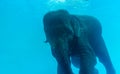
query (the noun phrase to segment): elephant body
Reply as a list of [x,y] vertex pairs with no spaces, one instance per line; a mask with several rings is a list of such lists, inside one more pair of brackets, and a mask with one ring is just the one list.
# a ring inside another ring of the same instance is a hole
[[98,72],[96,68],[95,70],[96,61],[96,57],[98,57],[100,62],[105,66],[107,74],[115,74],[115,72],[111,61],[109,55],[104,41],[102,35],[102,28],[100,22],[95,18],[91,16],[83,15],[77,15],[69,14],[68,11],[64,10],[59,10],[57,11],[53,11],[49,12],[45,15],[43,19],[44,25],[44,29],[46,36],[46,42],[50,42],[49,43],[51,47],[52,54],[56,59],[58,63],[58,69],[57,74],[73,74],[71,67],[71,63],[76,67],[80,68],[79,74],[98,74]]

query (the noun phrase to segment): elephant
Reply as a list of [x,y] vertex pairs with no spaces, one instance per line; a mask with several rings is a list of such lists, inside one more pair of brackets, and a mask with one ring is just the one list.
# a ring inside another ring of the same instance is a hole
[[81,15],[71,14],[66,10],[62,9],[58,9],[60,10],[50,11],[44,15],[43,20],[44,30],[46,38],[46,42],[48,42],[51,48],[51,52],[53,56],[56,60],[58,65],[57,68],[57,74],[74,74],[72,70],[71,65],[72,63],[75,67],[79,68],[79,74],[99,74],[99,72],[95,67],[96,63],[97,65],[96,57],[98,57],[99,61],[104,65],[107,74],[115,74],[115,70],[114,68],[110,57],[104,40],[102,36],[102,27],[100,22],[99,21],[99,20],[92,16],[86,15]]

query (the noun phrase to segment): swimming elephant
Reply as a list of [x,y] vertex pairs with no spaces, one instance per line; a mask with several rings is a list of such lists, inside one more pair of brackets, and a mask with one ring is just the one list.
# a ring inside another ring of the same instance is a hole
[[62,10],[52,11],[51,11],[44,15],[43,21],[45,34],[46,36],[46,42],[48,42],[49,43],[51,47],[52,55],[55,57],[58,64],[57,74],[73,74],[71,67],[71,63],[76,67],[80,68],[79,74],[96,74],[100,73],[95,68],[96,62],[97,64],[96,57],[98,57],[99,61],[105,66],[106,72],[108,74],[115,74],[115,71],[110,58],[104,41],[102,35],[102,30],[100,22],[95,18],[91,16],[83,15],[78,15],[70,14],[68,11],[64,10],[60,9]]

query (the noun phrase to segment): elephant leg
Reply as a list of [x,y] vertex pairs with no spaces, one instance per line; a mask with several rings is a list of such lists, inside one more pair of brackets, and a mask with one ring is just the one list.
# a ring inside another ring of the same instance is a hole
[[85,52],[84,50],[84,52],[80,54],[80,70],[79,74],[98,74],[98,72],[96,68],[95,70],[96,60],[95,59],[96,57],[92,55],[91,54],[90,52],[86,50]]
[[[96,57],[96,56],[88,41],[85,37],[75,37],[73,41],[71,42],[70,47],[71,49],[72,47],[71,52],[72,52],[71,55],[71,60],[74,66],[78,68],[80,68],[79,74],[98,74],[98,72],[95,68],[96,62],[97,64]],[[73,44],[75,45],[72,45]]]
[[[85,67],[85,65],[80,65],[80,62],[81,62],[80,57],[77,56],[71,56],[71,61],[73,65],[75,66],[75,67],[80,69],[81,66],[84,66]],[[92,69],[88,71],[88,69],[84,69],[84,71],[82,70],[82,71],[80,70],[80,74],[82,73],[82,74],[85,74],[86,71],[88,72],[86,74],[99,74],[98,70],[96,68],[93,68],[95,66],[93,65],[93,67],[92,67],[93,69]],[[87,60],[84,63],[87,64]],[[91,67],[87,66],[86,67],[92,68]],[[93,71],[90,73],[90,71]],[[89,59],[90,60],[90,59]],[[85,71],[85,72],[84,71]],[[84,72],[84,73],[83,72]],[[89,72],[89,73],[88,73]]]
[[95,51],[96,56],[98,57],[100,62],[104,65],[106,69],[106,73],[109,74],[115,74],[115,71],[112,63],[108,52],[104,41],[102,37],[103,36],[94,36],[94,37],[90,39],[91,46],[92,46],[94,51]]

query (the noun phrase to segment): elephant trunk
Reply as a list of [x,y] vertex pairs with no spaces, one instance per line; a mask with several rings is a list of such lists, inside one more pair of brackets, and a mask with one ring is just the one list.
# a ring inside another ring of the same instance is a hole
[[58,63],[58,64],[61,68],[64,73],[67,74],[72,74],[71,64],[70,63],[70,59],[68,47],[68,43],[66,39],[63,39],[59,38],[58,40],[54,42],[53,46],[51,46],[52,51],[53,55],[56,59]]

